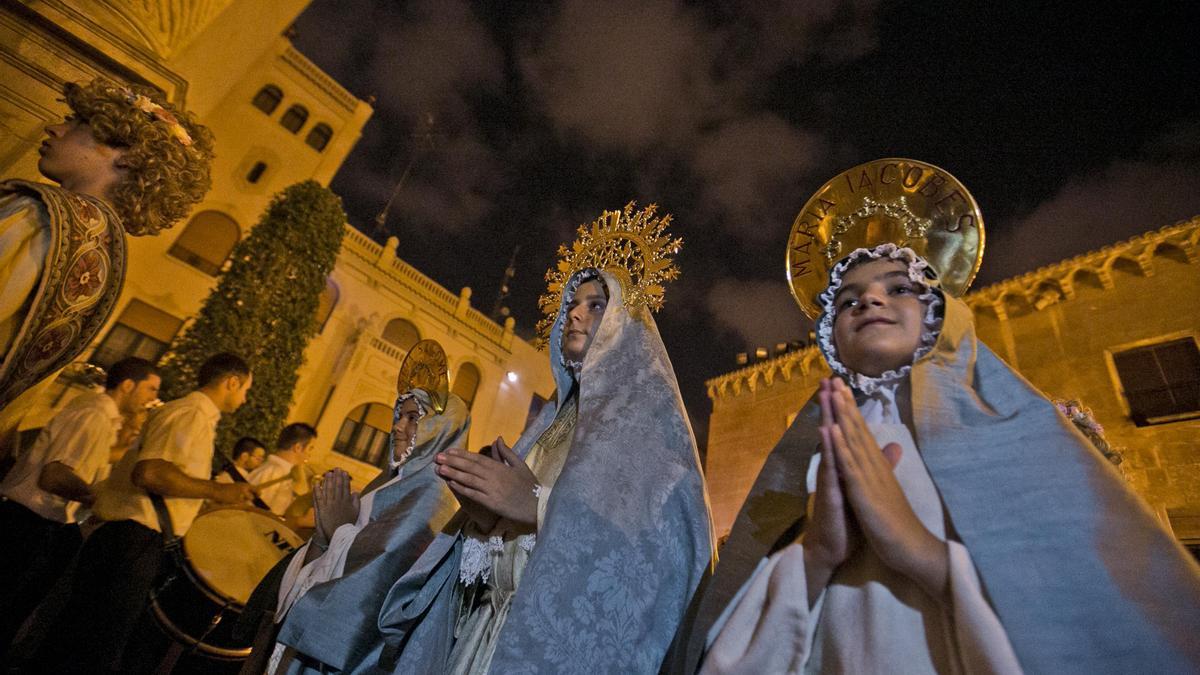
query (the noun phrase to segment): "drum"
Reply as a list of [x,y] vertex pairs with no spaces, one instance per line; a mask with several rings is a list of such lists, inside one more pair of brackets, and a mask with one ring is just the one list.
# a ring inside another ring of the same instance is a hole
[[170,638],[188,650],[219,660],[241,660],[250,655],[252,636],[238,641],[232,633],[237,617],[257,585],[278,561],[304,542],[275,515],[258,509],[230,507],[213,510],[198,516],[182,540],[182,567],[154,592],[151,599],[151,612]]

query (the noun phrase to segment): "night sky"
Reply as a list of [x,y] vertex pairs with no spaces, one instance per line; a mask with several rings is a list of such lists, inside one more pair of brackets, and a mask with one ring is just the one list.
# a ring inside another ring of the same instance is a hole
[[[334,182],[353,224],[378,239],[398,235],[400,256],[451,290],[472,286],[474,307],[490,312],[512,249],[521,246],[509,307],[526,337],[540,317],[536,302],[558,245],[573,238],[575,226],[632,200],[675,214],[674,235],[684,237],[680,280],[672,284],[657,320],[703,449],[710,407],[703,380],[733,369],[735,353],[803,337],[809,329],[787,291],[783,263],[788,228],[803,204],[822,183],[852,165],[886,156],[912,157],[944,167],[969,187],[983,210],[989,242],[976,288],[1200,213],[1199,3],[891,2],[820,0],[790,3],[568,0],[564,2],[315,0],[294,26],[296,46],[357,96],[376,96],[376,113]],[[394,203],[385,233],[373,221],[416,152],[415,169]]]

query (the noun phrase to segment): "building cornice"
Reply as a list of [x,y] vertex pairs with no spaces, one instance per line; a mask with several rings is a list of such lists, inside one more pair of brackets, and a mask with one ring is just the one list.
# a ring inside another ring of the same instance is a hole
[[[1189,264],[1200,262],[1200,215],[1169,226],[999,282],[970,293],[964,299],[974,312],[987,311],[1004,320],[1014,311],[1039,311],[1064,300],[1074,299],[1077,285],[1090,282],[1108,291],[1115,286],[1113,267],[1121,264],[1141,276],[1148,277],[1154,274],[1153,259],[1155,255],[1170,254]],[[706,386],[709,399],[716,400],[719,396],[739,395],[745,390],[756,391],[759,385],[771,386],[777,378],[787,381],[797,372],[807,374],[815,363],[822,365],[819,349],[815,345],[789,352],[707,380]]]
[[331,100],[348,112],[353,113],[360,106],[370,107],[368,103],[357,98],[330,76],[323,71],[302,54],[285,38],[281,38],[285,43],[285,47],[280,55],[280,59],[291,67]]
[[796,373],[807,375],[815,364],[818,368],[824,366],[818,347],[814,345],[789,352],[716,377],[705,381],[709,398],[714,400],[719,396],[730,395],[740,395],[743,390],[756,391],[759,385],[772,386],[777,378],[788,383]]
[[470,289],[465,287],[457,296],[395,255],[395,240],[390,240],[386,246],[378,244],[352,226],[347,223],[342,248],[342,255],[349,255],[368,265],[376,273],[405,291],[423,299],[427,305],[440,310],[447,322],[469,330],[473,334],[488,341],[508,353],[512,351],[515,323],[510,317],[502,327],[469,305]]
[[1154,275],[1153,259],[1157,255],[1172,255],[1181,262],[1196,264],[1200,259],[1200,215],[1180,222],[996,283],[968,294],[964,299],[974,312],[989,312],[1003,320],[1012,314],[1042,310],[1061,301],[1075,299],[1077,287],[1083,282],[1109,291],[1115,287],[1114,267],[1120,266],[1138,276],[1149,277]]

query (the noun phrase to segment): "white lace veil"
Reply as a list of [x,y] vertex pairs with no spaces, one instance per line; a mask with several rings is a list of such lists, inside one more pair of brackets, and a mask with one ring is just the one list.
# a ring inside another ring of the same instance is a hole
[[931,351],[941,330],[943,299],[934,270],[910,248],[898,247],[890,242],[871,248],[858,248],[830,268],[830,280],[826,289],[817,299],[823,310],[817,322],[818,345],[834,373],[843,376],[854,389],[868,395],[873,395],[884,389],[891,389],[910,374],[912,367],[911,363],[895,370],[886,371],[875,378],[853,371],[840,361],[834,337],[834,324],[837,310],[834,301],[847,270],[861,263],[886,258],[906,262],[909,279],[922,290],[918,297],[926,306],[920,343],[913,356],[912,363]]

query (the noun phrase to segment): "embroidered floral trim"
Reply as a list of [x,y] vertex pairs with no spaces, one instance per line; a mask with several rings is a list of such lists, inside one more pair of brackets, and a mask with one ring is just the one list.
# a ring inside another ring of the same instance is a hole
[[531,534],[518,535],[517,542],[519,547],[528,553],[531,552],[536,544],[536,534]]
[[486,583],[491,576],[493,555],[502,552],[504,544],[502,536],[493,535],[484,540],[474,535],[464,535],[463,549],[460,562],[460,582],[467,586],[476,583]]
[[928,264],[911,249],[899,247],[892,243],[885,243],[870,249],[862,248],[855,250],[831,268],[829,285],[820,295],[818,300],[823,310],[818,320],[817,329],[819,345],[833,371],[845,377],[853,388],[868,395],[874,394],[886,385],[902,381],[911,371],[911,364],[884,373],[877,377],[871,377],[849,370],[838,358],[833,335],[833,327],[836,314],[834,299],[842,284],[844,274],[860,260],[888,258],[907,262],[909,279],[924,291],[917,298],[926,304],[921,341],[913,357],[914,362],[931,351],[941,330],[942,321],[937,314],[937,309],[943,305],[937,280]]

